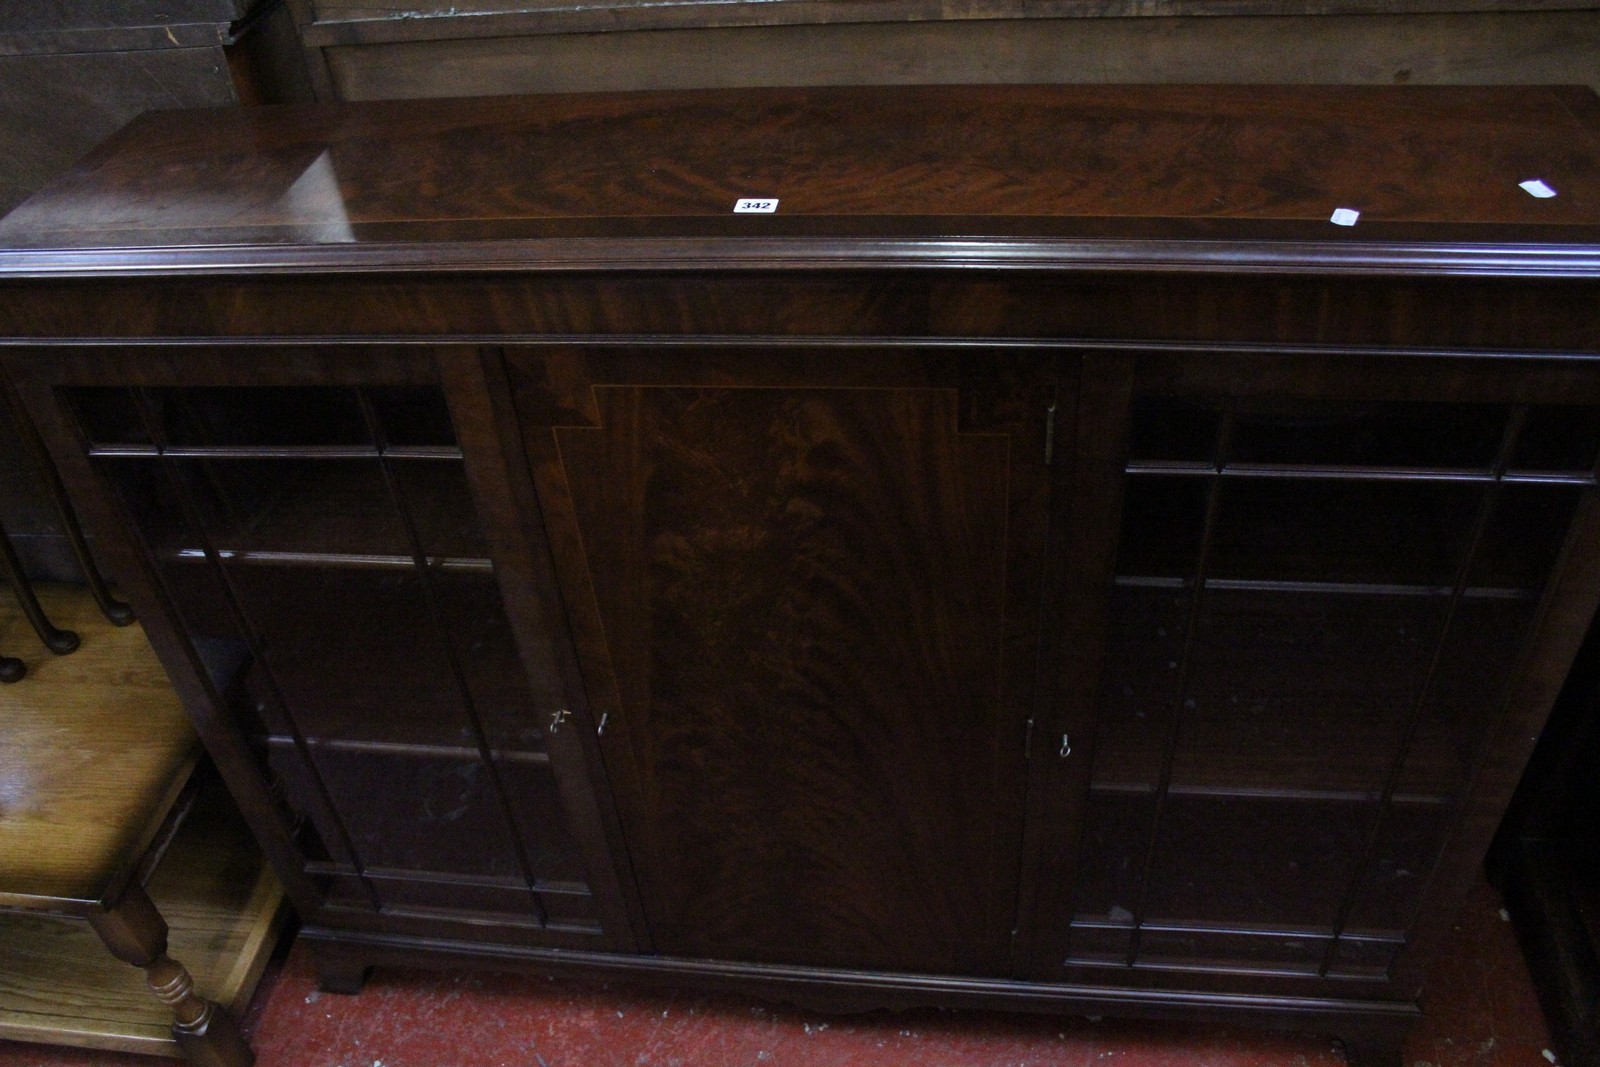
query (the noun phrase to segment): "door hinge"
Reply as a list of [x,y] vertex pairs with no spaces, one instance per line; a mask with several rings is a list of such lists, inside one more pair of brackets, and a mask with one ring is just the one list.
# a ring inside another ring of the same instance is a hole
[[1053,459],[1055,428],[1056,403],[1052,401],[1046,412],[1046,417],[1044,451],[1044,464],[1048,466],[1053,464]]

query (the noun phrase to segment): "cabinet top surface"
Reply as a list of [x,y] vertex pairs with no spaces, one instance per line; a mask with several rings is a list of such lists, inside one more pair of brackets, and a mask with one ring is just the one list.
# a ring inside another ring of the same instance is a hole
[[[176,270],[630,268],[655,265],[1068,265],[1124,255],[1153,266],[1339,265],[1427,255],[1493,273],[1495,263],[1537,263],[1600,274],[1600,102],[1588,89],[1551,87],[949,86],[732,90],[417,101],[147,114],[0,223],[0,276]],[[741,199],[777,201],[773,212],[735,212]],[[1360,213],[1351,227],[1330,221],[1338,208]],[[1533,196],[1522,183],[1538,179],[1557,195]]]

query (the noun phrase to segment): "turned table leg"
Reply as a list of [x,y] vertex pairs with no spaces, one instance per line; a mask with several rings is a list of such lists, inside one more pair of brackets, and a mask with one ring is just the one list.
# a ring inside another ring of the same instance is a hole
[[145,970],[147,981],[157,997],[172,1008],[175,1018],[173,1035],[186,1059],[199,1067],[248,1067],[255,1058],[227,1011],[195,993],[192,979],[186,969],[167,955],[168,926],[143,888],[134,887],[127,891],[115,906],[89,916],[89,922],[115,958]]

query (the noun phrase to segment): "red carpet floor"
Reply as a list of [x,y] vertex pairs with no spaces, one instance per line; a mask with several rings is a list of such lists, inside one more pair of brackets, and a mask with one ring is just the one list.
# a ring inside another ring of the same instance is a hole
[[[1336,1067],[1344,1062],[1328,1040],[1319,1037],[1197,1026],[933,1011],[857,1016],[824,1016],[739,998],[656,994],[525,976],[381,968],[360,996],[319,994],[307,954],[297,945],[265,980],[245,1021],[261,1067],[752,1067],[883,1067],[902,1064],[994,1067]],[[1549,1037],[1513,935],[1493,891],[1484,885],[1471,899],[1430,982],[1423,1019],[1408,1042],[1405,1067],[1548,1067]],[[0,1067],[149,1067],[168,1061],[0,1042]]]

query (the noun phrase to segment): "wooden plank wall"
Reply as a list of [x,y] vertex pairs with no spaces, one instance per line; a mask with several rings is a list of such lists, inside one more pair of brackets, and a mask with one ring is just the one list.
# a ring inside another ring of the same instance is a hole
[[736,0],[730,3],[531,5],[510,0],[484,0],[452,7],[353,0],[298,0],[301,31],[325,98],[360,99],[506,93],[773,85],[959,82],[1102,82],[1578,83],[1600,87],[1600,6],[1567,0],[1353,0],[1230,0],[1209,4],[1191,0],[856,0]]

